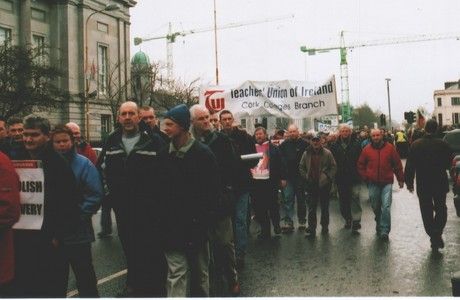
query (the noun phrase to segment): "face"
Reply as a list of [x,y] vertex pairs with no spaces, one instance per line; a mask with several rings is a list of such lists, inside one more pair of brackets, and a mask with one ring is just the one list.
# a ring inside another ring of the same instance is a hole
[[169,119],[165,119],[163,123],[164,128],[163,129],[166,134],[172,139],[180,135],[183,131],[182,127],[181,127],[176,123]]
[[194,118],[192,122],[195,129],[199,131],[204,132],[210,131],[212,126],[210,122],[210,116],[209,112],[201,110],[197,110],[196,109]]
[[268,140],[267,138],[267,134],[262,130],[257,130],[254,135],[255,135],[255,139],[258,144],[261,144]]
[[46,144],[49,140],[49,136],[44,134],[40,129],[24,129],[23,136],[24,144],[27,151],[29,151],[33,152],[38,150],[45,146]]
[[150,128],[154,128],[157,124],[157,119],[154,110],[150,109],[151,110],[140,110],[139,115],[141,120],[142,119]]
[[70,137],[67,133],[58,133],[54,135],[52,139],[54,150],[59,153],[64,153],[69,152],[72,148],[73,146],[72,141]]
[[291,139],[298,139],[300,135],[298,128],[294,127],[295,126],[290,126],[288,129],[288,137]]
[[372,130],[371,133],[371,139],[373,143],[377,144],[381,142],[383,138],[382,132],[379,130]]
[[68,126],[72,132],[74,138],[77,143],[81,140],[81,133],[80,128],[73,126]]
[[8,134],[7,135],[6,124],[4,121],[0,121],[0,139],[6,138]]
[[22,123],[17,123],[9,126],[8,132],[9,136],[13,138],[16,142],[22,142],[23,138],[23,136],[24,128]]
[[342,139],[347,139],[351,134],[351,129],[347,127],[343,127],[339,130],[339,134]]
[[234,120],[233,116],[230,114],[222,114],[220,117],[220,121],[223,129],[226,130],[231,129],[233,124]]
[[217,114],[214,114],[210,116],[210,121],[213,126],[215,129],[219,129],[219,118]]
[[311,145],[314,150],[319,150],[317,149],[321,148],[322,144],[321,139],[316,138],[311,140]]
[[138,124],[140,120],[139,115],[137,108],[133,105],[122,105],[120,108],[118,120],[122,127],[124,133],[133,133],[137,131],[138,129]]

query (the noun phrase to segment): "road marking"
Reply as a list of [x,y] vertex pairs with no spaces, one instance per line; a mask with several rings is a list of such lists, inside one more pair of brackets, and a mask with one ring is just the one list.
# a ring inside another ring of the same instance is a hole
[[[127,269],[125,269],[123,270],[108,276],[99,280],[98,279],[97,285],[101,285],[111,280],[121,276],[127,274]],[[78,290],[73,290],[69,292],[67,294],[68,299],[69,298],[78,295]]]

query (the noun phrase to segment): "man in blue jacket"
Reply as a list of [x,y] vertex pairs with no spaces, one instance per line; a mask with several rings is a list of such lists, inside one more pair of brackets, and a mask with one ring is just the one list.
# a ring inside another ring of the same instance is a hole
[[60,125],[53,130],[51,139],[55,151],[59,153],[69,162],[76,179],[77,186],[79,194],[81,212],[80,216],[81,220],[78,230],[72,235],[63,239],[63,249],[68,260],[66,276],[69,276],[68,268],[70,263],[74,272],[79,293],[79,297],[89,297],[94,298],[99,297],[97,286],[97,280],[92,261],[91,244],[94,240],[94,231],[92,225],[92,215],[96,213],[103,196],[103,189],[101,179],[96,168],[88,158],[76,153],[74,137],[70,128]]

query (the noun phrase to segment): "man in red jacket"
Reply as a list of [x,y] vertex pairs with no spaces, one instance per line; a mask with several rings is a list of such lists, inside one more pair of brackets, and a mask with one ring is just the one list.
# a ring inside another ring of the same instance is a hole
[[11,228],[19,219],[20,214],[19,199],[19,178],[11,162],[7,156],[0,151],[0,297],[4,298],[8,297],[7,290],[8,284],[14,277],[14,259],[13,236],[13,232]]
[[376,226],[377,235],[383,240],[387,242],[389,233],[391,229],[391,215],[392,187],[395,174],[401,189],[404,185],[404,176],[402,164],[399,156],[393,145],[383,140],[383,135],[379,129],[373,129],[371,132],[371,143],[364,148],[359,158],[357,165],[359,174],[368,185],[369,195],[372,207],[375,214]]

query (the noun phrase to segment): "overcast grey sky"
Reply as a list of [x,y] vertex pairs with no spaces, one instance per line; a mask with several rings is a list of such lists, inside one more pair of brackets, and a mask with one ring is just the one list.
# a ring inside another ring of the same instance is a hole
[[[419,0],[388,0],[384,1],[360,0],[216,0],[218,26],[230,23],[252,21],[292,14],[294,18],[278,21],[218,31],[218,42],[220,85],[237,84],[247,80],[304,80],[306,75],[309,81],[320,81],[335,73],[338,91],[340,91],[340,58],[338,50],[307,57],[300,49],[301,45],[321,46],[339,44],[339,31],[346,30],[346,42],[372,40],[409,35],[449,33],[460,32],[457,24],[460,11],[460,0],[433,1]],[[390,88],[392,119],[402,121],[404,111],[414,110],[419,106],[425,106],[430,113],[433,109],[433,91],[443,87],[444,82],[458,80],[460,76],[460,40],[444,40],[407,44],[357,48],[348,54],[351,105],[356,106],[366,102],[373,108],[388,113],[385,78],[391,78]],[[165,1],[139,0],[137,6],[131,10],[131,37],[145,37],[166,35],[170,21],[174,30],[185,30],[213,26],[213,0],[171,0]],[[211,32],[195,34],[178,39],[174,46],[174,75],[188,81],[200,77],[203,83],[214,83],[215,66],[214,55],[214,36]],[[166,43],[164,39],[147,42],[130,48],[133,56],[140,49],[147,53],[152,61],[166,61]]]

